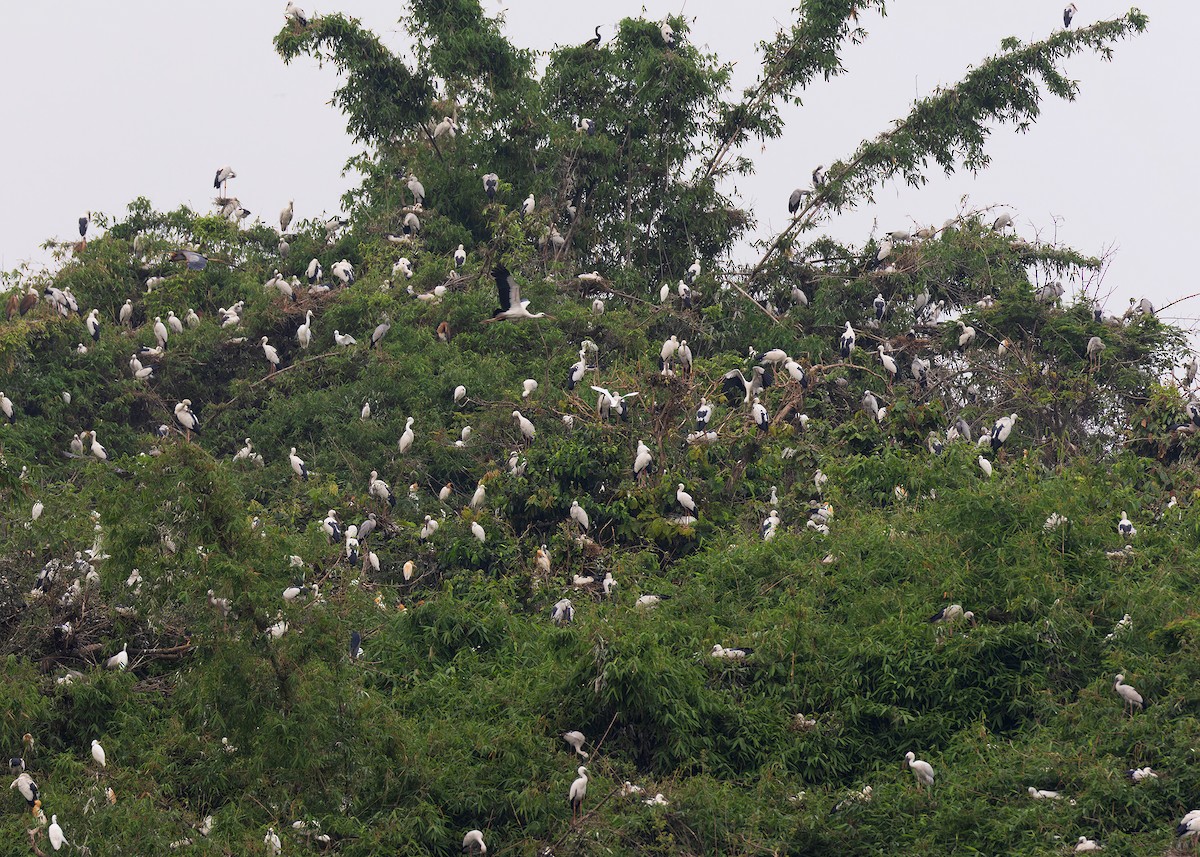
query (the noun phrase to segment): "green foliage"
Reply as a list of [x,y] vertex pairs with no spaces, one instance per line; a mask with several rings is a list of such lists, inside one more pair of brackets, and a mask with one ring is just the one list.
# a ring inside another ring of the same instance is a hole
[[[281,259],[277,233],[184,209],[159,214],[140,198],[55,273],[10,284],[67,289],[103,319],[99,341],[46,305],[0,326],[0,360],[16,420],[0,427],[0,683],[0,739],[24,756],[72,844],[97,856],[162,853],[186,837],[198,853],[261,853],[268,826],[295,852],[452,854],[477,826],[497,854],[1050,853],[1085,832],[1116,853],[1160,853],[1200,785],[1194,766],[1200,628],[1189,606],[1200,545],[1195,438],[1177,389],[1158,383],[1185,347],[1182,332],[1150,316],[1100,323],[1087,294],[1046,301],[1045,284],[1099,270],[1103,261],[1067,248],[1014,240],[970,214],[878,261],[882,242],[792,241],[814,218],[798,221],[739,292],[712,266],[752,222],[722,195],[718,180],[749,166],[729,154],[747,140],[780,136],[778,106],[841,71],[840,49],[865,37],[854,14],[884,3],[804,2],[794,24],[766,43],[759,84],[728,102],[729,68],[688,42],[687,21],[623,20],[609,43],[555,48],[540,77],[531,53],[512,46],[477,2],[415,2],[403,23],[418,39],[414,71],[353,20],[335,14],[284,27],[275,44],[285,62],[306,54],[334,63],[345,78],[335,97],[364,153],[350,230],[331,237],[320,223],[297,224]],[[1028,46],[1011,44],[832,173],[809,215],[861,200],[886,176],[920,182],[925,164],[984,166],[987,122],[1035,120],[1040,93],[1075,94],[1057,63],[1145,28],[1137,12]],[[772,425],[763,433],[721,395],[721,375],[747,363],[746,347],[786,349],[808,374],[805,388],[780,371],[763,396]],[[264,286],[275,271],[302,278],[309,259],[353,262],[356,282],[287,300]],[[508,264],[543,321],[490,324],[495,262]],[[171,337],[148,382],[130,378],[129,355],[153,343],[152,320],[189,307],[204,320]],[[565,799],[578,760],[560,737],[574,728],[588,736],[586,821],[570,826]],[[355,566],[321,528],[329,508],[347,525],[377,517]],[[998,415],[1017,412],[1015,431],[999,452],[946,435],[957,419],[985,436]],[[427,186],[420,236],[398,245],[389,239],[412,207],[410,171]],[[696,360],[691,374],[660,372],[659,343],[686,337]],[[185,396],[201,416],[199,435],[155,434]],[[632,396],[627,419],[599,419],[592,384]],[[936,767],[934,795],[920,794],[901,762],[909,749]],[[714,445],[688,442],[701,396],[716,404]],[[31,819],[11,792],[0,839],[23,844]],[[1120,671],[1151,703],[1131,718],[1110,685]],[[212,260],[201,273],[164,261],[177,246],[196,246]],[[674,283],[698,255],[704,261],[687,309],[675,296]],[[74,434],[95,429],[109,461],[69,452]],[[974,612],[975,624],[930,623],[929,616],[955,602]],[[597,346],[579,386],[564,383],[585,339]],[[639,440],[653,452],[652,471],[639,481],[630,468]],[[857,351],[843,360],[836,342],[847,320],[859,333]],[[680,519],[679,481],[700,504],[696,521]],[[1030,801],[1028,786],[1059,789],[1075,802]],[[559,599],[572,599],[575,621],[559,627],[549,617]],[[391,486],[395,504],[368,493],[372,470]],[[459,134],[433,139],[431,122],[455,115]],[[1133,786],[1123,772],[1146,764],[1163,776]],[[495,203],[485,201],[479,173],[502,175]],[[867,389],[889,409],[882,422],[862,411]],[[277,346],[284,364],[269,374],[259,337]],[[753,650],[744,661],[712,657],[713,644]],[[40,569],[62,563],[46,593],[32,591]],[[241,325],[222,328],[218,311],[241,301]],[[313,342],[306,351],[293,334],[311,310]],[[1140,530],[1131,541],[1114,531],[1123,510]],[[574,501],[591,516],[586,535],[567,515]],[[537,438],[526,444],[511,413],[533,420]],[[772,506],[783,521],[770,541],[760,528]],[[915,311],[914,297],[927,294],[944,319]],[[90,762],[91,739],[104,741],[108,768]],[[416,442],[403,454],[396,443],[411,416]],[[293,446],[311,474],[302,482],[287,461]],[[393,327],[375,348],[367,338],[384,316]],[[882,346],[901,366],[891,379],[875,352]],[[913,378],[913,358],[930,360],[930,383]],[[830,523],[827,535],[808,525],[818,503]],[[596,136],[576,132],[575,113],[597,121]],[[960,347],[958,321],[976,328],[976,342]],[[126,645],[129,671],[103,668]],[[348,657],[350,631],[361,633],[362,659]],[[125,299],[135,306],[130,329],[116,322]],[[234,459],[247,437],[262,460]],[[1085,353],[1092,335],[1106,344],[1098,362]],[[358,346],[336,346],[334,329],[357,336]],[[451,254],[461,242],[469,259],[454,273]],[[280,594],[301,580],[308,589],[289,603]],[[846,800],[870,784],[872,801]],[[576,274],[603,267],[599,284]],[[403,254],[415,276],[392,269]]]

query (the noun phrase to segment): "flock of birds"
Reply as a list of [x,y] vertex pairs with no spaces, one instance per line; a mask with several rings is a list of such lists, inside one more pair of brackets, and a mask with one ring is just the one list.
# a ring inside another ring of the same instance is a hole
[[[758,356],[748,375],[739,367],[721,376],[722,389],[730,409],[745,408],[752,424],[764,434],[772,425],[764,394],[781,376],[805,392],[816,382],[815,372],[776,347]],[[154,346],[140,345],[128,361],[132,378],[148,383],[155,379],[153,361],[164,359],[171,338],[201,326],[204,320],[189,306],[180,318],[172,311],[153,319]],[[331,542],[341,544],[348,564],[380,569],[379,557],[365,545],[382,522],[373,511],[360,524],[344,526],[336,510],[330,508],[320,526]],[[514,275],[501,262],[492,269],[499,307],[481,323],[553,319],[542,312],[532,312]],[[55,813],[46,821],[39,788],[21,755],[10,758],[13,782],[56,852],[68,841]],[[41,298],[59,315],[83,314],[71,290],[48,286],[41,297],[33,287],[8,299],[8,318],[32,312]],[[657,358],[662,375],[691,379],[694,358],[687,341],[672,335],[662,346]],[[334,281],[324,284],[321,260],[313,258],[306,270],[308,293],[318,295],[355,282],[354,266],[343,258],[330,266]],[[412,173],[406,184],[414,200],[399,236],[387,236],[394,243],[415,243],[427,190]],[[628,420],[630,401],[640,394],[590,385],[598,395],[598,418]],[[826,535],[833,511],[821,494],[827,478],[818,468],[813,480],[816,498],[810,505],[807,527]],[[695,411],[695,429],[685,438],[689,444],[715,444],[714,404],[702,397]],[[995,455],[1009,439],[1019,417],[1014,413],[998,417],[978,439],[979,446]],[[224,215],[240,220],[250,213],[226,189],[237,173],[226,165],[215,172],[213,186],[222,190],[217,202]],[[563,385],[571,392],[597,367],[595,343],[584,341]],[[106,461],[110,455],[92,429],[73,436],[69,454]],[[674,492],[679,511],[670,521],[683,527],[696,523],[702,511],[683,481]],[[589,781],[587,766],[579,766],[566,794],[573,822],[581,818]],[[202,425],[190,398],[173,405],[174,426],[189,441]],[[877,258],[882,264],[901,244],[932,238],[939,230],[923,229],[911,234],[901,229],[886,235]],[[975,625],[975,614],[951,603],[928,619],[952,632],[957,624]],[[927,446],[934,455],[955,440],[971,441],[971,427],[959,418],[942,436],[930,435]],[[861,334],[848,320],[835,345],[842,362],[853,365]],[[933,789],[934,767],[909,751],[904,759],[920,790]],[[683,307],[688,309],[703,266],[698,258],[673,290]],[[572,588],[614,596],[618,583],[608,571],[602,580],[575,574]],[[822,166],[812,171],[813,188],[797,188],[787,202],[792,215],[829,180]],[[263,287],[293,301],[305,284],[275,272]],[[1144,707],[1144,698],[1117,673],[1113,686],[1130,715]],[[631,464],[632,475],[640,482],[653,470],[654,454],[640,439]],[[914,298],[914,315],[936,325],[945,306],[924,294]],[[96,563],[105,558],[97,515],[97,540],[86,561],[77,553],[75,568],[91,581]],[[589,512],[575,499],[567,515],[581,542],[589,542]],[[372,469],[367,494],[393,509],[397,499],[388,484]],[[219,325],[236,333],[244,319],[245,301],[217,310]],[[739,663],[753,656],[753,649],[714,643],[710,656]],[[537,425],[516,408],[511,414],[522,446],[537,439]],[[169,255],[192,270],[204,270],[210,260],[195,249],[180,248]],[[772,487],[769,513],[760,530],[763,540],[773,539],[782,522]],[[891,386],[901,368],[883,341],[874,350]],[[557,626],[572,623],[576,606],[565,596],[553,605],[550,618]],[[40,573],[32,595],[46,595],[63,565],[54,560]],[[314,342],[314,312],[309,309],[294,335],[301,350]],[[264,334],[257,343],[271,374],[281,368],[281,355]],[[1180,821],[1176,834],[1200,839],[1200,810],[1193,810]],[[397,445],[401,456],[409,455],[416,443],[415,418],[409,416]],[[884,422],[888,410],[869,389],[863,396],[863,408],[875,421]],[[95,307],[83,317],[90,340],[99,342],[106,324]],[[911,361],[912,378],[923,388],[930,382],[930,360],[915,355]],[[289,604],[307,593],[319,599],[318,585],[295,582],[282,592]],[[263,465],[263,456],[247,437],[232,460]],[[286,256],[287,230],[295,214],[292,200],[280,213],[280,256]],[[561,736],[577,756],[588,761],[585,735],[571,730]],[[463,837],[463,851],[487,852],[483,831],[474,828]],[[132,331],[136,309],[131,298],[117,311],[116,326]],[[293,446],[286,457],[296,478],[307,481],[310,469]],[[879,293],[867,312],[877,328],[889,313],[888,301]],[[545,543],[536,552],[535,563],[542,580],[550,580],[551,558]],[[976,343],[978,332],[959,319],[958,347],[965,350]],[[652,610],[670,596],[643,592],[634,602],[637,609]],[[105,662],[109,669],[125,669],[130,664],[127,644]],[[433,137],[456,135],[457,121],[448,116],[431,131]],[[208,589],[209,604],[226,618],[233,603]],[[486,486],[481,478],[468,505],[476,514],[486,502]],[[488,202],[494,202],[500,178],[492,172],[481,179]],[[461,243],[450,261],[451,278],[466,264],[469,253]],[[284,12],[288,21],[303,27],[310,19],[291,1]],[[522,475],[526,465],[520,449],[514,449],[507,464],[511,475]],[[393,267],[393,277],[413,278],[413,262],[402,256]],[[392,326],[386,318],[369,335],[370,348],[377,347]],[[91,741],[91,757],[100,770],[107,766],[107,755],[98,740]],[[419,536],[430,540],[440,526],[438,519],[426,514]],[[12,423],[19,408],[0,391],[0,412]],[[282,843],[272,826],[263,840],[269,852],[278,856]],[[1039,299],[1054,303],[1064,292],[1058,283],[1041,289]],[[332,340],[337,347],[356,347],[358,339],[335,329]],[[353,631],[349,642],[352,661],[363,655],[361,632]],[[1137,531],[1124,512],[1117,528],[1122,538],[1131,539]],[[1133,783],[1158,777],[1149,767],[1127,771]],[[1100,851],[1098,842],[1080,835],[1074,851]],[[1089,360],[1097,360],[1105,344],[1095,336],[1086,348]],[[487,533],[477,517],[469,523],[472,536],[484,543]],[[520,395],[526,402],[538,392],[538,381],[527,379]],[[1033,799],[1060,799],[1059,792],[1029,787]],[[274,640],[288,631],[281,616],[266,632]],[[580,133],[596,134],[592,119],[575,118]],[[336,216],[325,223],[330,237],[348,223]],[[977,463],[987,478],[993,476],[993,463],[981,453]],[[520,208],[523,218],[535,211],[537,201],[531,193]],[[458,407],[467,401],[466,387],[458,385],[451,396]],[[997,231],[1013,227],[1011,216],[1003,215],[992,225]],[[1069,28],[1077,10],[1073,3],[1064,9],[1064,25]],[[79,236],[85,241],[91,214],[79,218]],[[437,494],[442,504],[451,498],[454,486],[447,484]],[[642,788],[626,781],[622,795],[641,795]],[[417,299],[438,301],[446,292],[442,287]],[[643,802],[654,807],[669,804],[661,793]],[[473,432],[468,425],[454,444],[464,446]],[[869,786],[846,800],[869,801]],[[665,304],[671,297],[672,289],[664,283],[658,296]],[[603,282],[596,272],[578,276],[583,282]],[[406,582],[414,575],[414,563],[407,561],[403,572]],[[664,22],[663,39],[673,44],[674,33]],[[1067,520],[1054,515],[1046,524],[1047,530]],[[141,582],[136,568],[127,583],[132,587]],[[802,430],[808,426],[806,414],[794,417]],[[802,729],[817,722],[797,714]],[[361,419],[370,419],[370,402],[362,406]],[[292,566],[304,568],[303,558],[290,557]],[[172,429],[163,423],[156,433],[165,437]],[[592,311],[603,313],[603,302],[597,298]],[[210,816],[200,829],[206,835],[213,822]],[[37,501],[32,519],[36,520],[44,507]],[[33,750],[33,737],[25,735],[26,750]],[[449,342],[448,329],[439,329],[439,338]],[[1135,310],[1153,313],[1146,301]],[[115,793],[108,787],[105,797],[115,803]],[[1010,344],[1006,340],[998,345],[1001,355]],[[808,303],[802,291],[793,298]],[[561,418],[570,427],[575,417]],[[415,499],[417,484],[408,493]]]

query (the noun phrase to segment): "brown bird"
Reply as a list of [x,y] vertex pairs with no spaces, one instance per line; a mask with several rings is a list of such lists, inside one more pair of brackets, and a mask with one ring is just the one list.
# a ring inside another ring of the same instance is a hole
[[30,286],[28,292],[21,301],[19,305],[19,312],[22,317],[26,314],[38,303],[39,297],[38,293],[34,287]]
[[20,301],[20,295],[17,293],[13,293],[7,301],[6,312],[7,320],[11,321],[11,320],[18,310]]
[[447,321],[442,321],[437,328],[437,336],[440,341],[448,343],[453,335],[450,327]]

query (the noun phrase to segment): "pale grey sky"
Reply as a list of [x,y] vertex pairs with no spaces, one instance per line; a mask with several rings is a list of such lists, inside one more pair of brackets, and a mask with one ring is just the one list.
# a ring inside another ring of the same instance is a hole
[[[214,169],[228,163],[238,172],[237,193],[247,207],[270,223],[292,197],[298,219],[338,211],[340,194],[354,181],[340,170],[355,149],[346,135],[343,117],[327,104],[336,81],[333,71],[304,58],[286,68],[270,46],[286,3],[275,0],[209,0],[201,6],[138,0],[112,5],[43,0],[6,8],[7,48],[0,55],[7,118],[7,201],[0,211],[0,270],[47,261],[37,246],[48,237],[71,238],[77,218],[87,209],[120,213],[132,198],[144,194],[159,208],[210,206]],[[1115,249],[1106,285],[1117,290],[1109,309],[1142,294],[1161,306],[1194,290],[1176,274],[1198,224],[1189,204],[1200,182],[1200,169],[1191,154],[1197,122],[1190,109],[1200,78],[1191,35],[1200,30],[1200,5],[1176,0],[1141,0],[1151,22],[1147,34],[1118,46],[1112,64],[1081,56],[1066,66],[1083,90],[1074,105],[1048,99],[1041,120],[1025,136],[998,129],[992,143],[993,166],[980,176],[936,177],[921,191],[894,184],[879,189],[876,203],[837,219],[827,230],[843,240],[863,241],[876,220],[881,229],[942,221],[955,213],[964,194],[973,207],[1001,203],[1013,212],[1021,235],[1055,237],[1091,254]],[[959,78],[969,65],[994,52],[1005,35],[1034,41],[1062,25],[1059,0],[896,0],[885,19],[864,17],[870,37],[845,53],[846,76],[807,92],[804,107],[788,108],[786,136],[750,152],[758,175],[737,183],[738,197],[755,212],[763,235],[785,226],[787,196],[818,163],[828,164],[906,113],[913,98]],[[539,49],[588,39],[596,23],[607,38],[620,17],[643,14],[654,19],[679,11],[694,19],[691,40],[738,64],[737,89],[752,82],[758,60],[754,45],[791,17],[791,0],[731,3],[708,0],[611,0],[604,4],[542,0],[484,1],[489,14],[506,8],[508,36],[518,45]],[[337,10],[360,18],[397,51],[405,48],[396,0],[330,0],[326,5],[303,4],[310,14]],[[1081,1],[1077,25],[1124,13],[1131,5],[1113,0]],[[1188,301],[1165,313],[1190,327],[1200,301]]]

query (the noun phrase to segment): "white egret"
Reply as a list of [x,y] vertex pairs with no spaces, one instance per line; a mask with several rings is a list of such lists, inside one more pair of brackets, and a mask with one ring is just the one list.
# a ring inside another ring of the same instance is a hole
[[513,410],[512,415],[516,421],[521,433],[526,442],[532,441],[536,434],[536,430],[532,422],[522,415],[519,410]]
[[346,334],[341,334],[339,330],[335,329],[334,334],[334,339],[337,345],[345,347],[356,345],[357,341],[352,335]]
[[1144,708],[1144,701],[1142,696],[1132,687],[1124,683],[1125,677],[1122,673],[1115,676],[1114,688],[1124,701],[1126,711],[1131,714],[1135,709],[1140,710]]
[[407,454],[412,447],[415,436],[412,426],[416,419],[412,417],[408,417],[406,421],[405,429],[399,440],[399,450],[401,454]]
[[467,394],[466,386],[459,385],[455,387],[453,394],[453,399],[454,403],[460,405],[465,401]]
[[584,532],[588,531],[590,527],[590,522],[588,514],[580,505],[577,500],[573,500],[569,513],[570,518],[578,524]]
[[993,467],[990,461],[983,457],[981,454],[978,458],[978,464],[981,469],[987,478],[991,478],[993,471]]
[[958,340],[959,347],[964,349],[970,346],[973,342],[976,336],[976,332],[974,328],[965,324],[961,320],[956,323],[961,331]]
[[486,542],[486,533],[483,527],[476,521],[472,521],[470,528],[472,533],[477,540],[481,542]]
[[910,751],[906,753],[905,759],[908,766],[912,771],[917,781],[919,788],[926,786],[932,787],[934,780],[934,772],[930,764],[922,760],[916,759],[915,754]]
[[485,502],[486,496],[486,488],[483,482],[479,482],[469,502],[469,507],[475,511]]
[[106,767],[106,754],[104,749],[97,739],[93,739],[91,742],[91,753],[92,757],[101,768]]
[[107,659],[106,664],[106,668],[124,670],[128,667],[129,658],[127,650],[127,644],[123,644],[121,651]]
[[47,831],[48,837],[53,850],[58,851],[66,842],[63,831],[57,820],[57,814],[51,815],[51,823]]
[[1073,851],[1079,853],[1094,852],[1103,850],[1103,847],[1096,841],[1085,836],[1081,835],[1078,839]]
[[1049,799],[1054,800],[1060,799],[1060,795],[1059,791],[1040,789],[1029,785],[1027,790],[1030,796],[1037,800]]
[[521,396],[524,399],[528,399],[538,388],[538,382],[534,379],[530,378],[524,380],[522,385],[523,389]]

